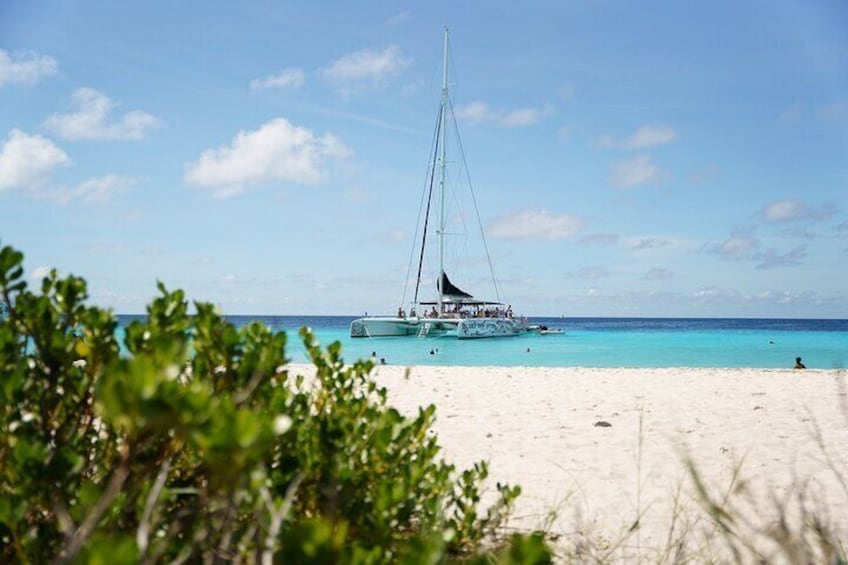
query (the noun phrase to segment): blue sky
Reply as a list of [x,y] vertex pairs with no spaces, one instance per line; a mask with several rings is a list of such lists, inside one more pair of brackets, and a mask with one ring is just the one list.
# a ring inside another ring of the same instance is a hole
[[[453,95],[463,142],[500,288],[516,311],[533,315],[620,316],[848,317],[848,4],[842,1],[658,2],[396,2],[121,2],[4,0],[0,5],[0,239],[26,252],[28,275],[34,283],[51,267],[88,278],[92,300],[122,313],[139,313],[154,294],[157,278],[231,314],[353,314],[395,311],[402,297],[439,94],[443,27],[451,28]],[[460,283],[473,292],[486,273],[477,255]]]

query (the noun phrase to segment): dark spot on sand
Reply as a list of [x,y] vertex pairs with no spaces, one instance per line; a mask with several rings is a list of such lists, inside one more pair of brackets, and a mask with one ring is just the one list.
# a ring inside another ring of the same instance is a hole
[[612,427],[612,424],[606,421],[602,420],[598,421],[594,424],[594,427]]

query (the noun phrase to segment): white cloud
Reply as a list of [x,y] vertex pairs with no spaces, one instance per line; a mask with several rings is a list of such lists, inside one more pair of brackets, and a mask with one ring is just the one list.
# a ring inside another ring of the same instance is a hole
[[837,213],[837,207],[833,204],[827,203],[822,205],[817,208],[810,208],[803,201],[792,199],[784,199],[771,202],[765,205],[761,212],[761,217],[768,222],[814,221],[828,219]]
[[507,112],[500,120],[500,124],[505,127],[521,127],[533,125],[539,122],[544,112],[544,109],[528,108],[524,108]]
[[70,164],[71,160],[65,152],[50,140],[40,135],[31,135],[14,128],[0,150],[0,191],[7,189],[24,189],[32,196],[61,203],[75,202],[94,203],[103,203],[109,201],[114,194],[130,187],[136,183],[135,179],[112,174],[89,179],[71,187],[61,185],[56,186],[49,180],[54,169],[60,166]]
[[474,101],[467,105],[459,107],[455,110],[456,118],[465,121],[474,123],[481,122],[491,119],[492,113],[487,103],[483,101]]
[[12,129],[7,139],[0,150],[0,191],[7,189],[20,188],[32,190],[38,189],[49,177],[51,173],[56,167],[69,164],[71,161],[67,154],[50,140],[39,135],[29,135],[17,129]]
[[330,159],[342,158],[350,154],[350,150],[335,136],[328,134],[319,137],[308,129],[296,126],[281,117],[267,122],[254,131],[240,131],[228,145],[204,151],[196,162],[188,164],[184,178],[187,184],[212,189],[214,196],[224,198],[243,192],[248,186],[274,181],[279,181],[303,184],[316,184],[326,177],[325,166]]
[[400,73],[412,64],[411,59],[405,57],[397,45],[392,45],[382,50],[373,50],[365,49],[343,56],[332,63],[322,74],[338,85],[342,94],[347,94],[356,89],[368,84],[378,84],[390,77]]
[[760,241],[756,238],[745,236],[734,236],[716,244],[710,244],[705,248],[708,252],[717,254],[723,257],[733,259],[741,259],[749,257],[752,252],[760,246]]
[[31,280],[39,282],[49,275],[52,269],[48,266],[39,266],[32,270],[30,277]]
[[305,82],[305,75],[304,71],[298,68],[290,68],[284,70],[279,73],[262,78],[252,80],[250,84],[250,90],[255,91],[270,89],[291,90],[296,90],[302,87]]
[[73,187],[56,189],[44,195],[61,203],[80,202],[91,204],[102,204],[111,201],[114,195],[123,192],[136,184],[137,180],[129,177],[125,177],[114,174],[110,174],[99,177],[88,179]]
[[0,49],[0,88],[7,84],[33,85],[45,76],[56,74],[58,67],[56,60],[49,56],[30,51],[26,51],[10,54],[4,50]]
[[65,114],[53,114],[47,118],[44,126],[66,139],[74,140],[85,139],[142,139],[149,130],[162,126],[161,122],[152,115],[142,111],[134,110],[127,113],[118,121],[109,121],[111,112],[116,105],[108,96],[92,88],[81,88],[74,92],[72,99],[78,110]]
[[786,221],[796,219],[803,215],[805,207],[803,203],[797,200],[782,200],[768,203],[762,210],[762,217],[768,221]]
[[624,188],[628,188],[651,182],[657,182],[661,177],[661,170],[651,162],[651,158],[647,155],[640,155],[635,157],[622,161],[613,165],[609,179],[610,183],[617,187]]
[[492,123],[501,127],[511,128],[516,127],[524,127],[537,124],[545,117],[553,113],[553,107],[549,105],[538,108],[527,107],[509,111],[501,109],[492,109],[485,101],[475,101],[467,105],[455,109],[456,119],[474,124],[485,123]]
[[547,210],[543,209],[537,211],[529,210],[522,211],[500,217],[494,220],[486,232],[493,237],[504,239],[546,239],[551,240],[569,238],[581,230],[584,224],[583,219],[567,214],[553,214]]
[[603,148],[634,149],[642,149],[655,146],[667,144],[673,141],[677,138],[677,134],[674,129],[666,125],[646,125],[638,127],[630,137],[623,139],[618,139],[610,135],[606,135],[597,140],[594,145]]

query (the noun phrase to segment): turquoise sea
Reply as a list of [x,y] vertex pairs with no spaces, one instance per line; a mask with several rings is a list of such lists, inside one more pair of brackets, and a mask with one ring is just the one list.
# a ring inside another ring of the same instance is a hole
[[[344,358],[350,360],[375,355],[394,365],[425,365],[581,367],[711,367],[792,368],[796,356],[801,357],[808,368],[831,369],[848,367],[848,320],[595,318],[531,318],[531,323],[564,330],[563,334],[530,334],[518,337],[459,341],[452,337],[430,338],[349,338],[348,331],[352,316],[227,316],[228,320],[239,326],[258,320],[276,330],[289,332],[288,356],[295,362],[306,362],[306,356],[296,332],[302,326],[311,326],[322,345],[338,340],[343,344]],[[135,316],[120,316],[122,322],[127,322]]]

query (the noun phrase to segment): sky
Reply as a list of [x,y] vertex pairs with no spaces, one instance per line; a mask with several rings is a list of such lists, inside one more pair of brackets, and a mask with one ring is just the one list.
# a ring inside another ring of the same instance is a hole
[[[443,29],[450,28],[450,88],[479,214],[502,296],[518,314],[561,316],[761,317],[848,318],[848,5],[843,0],[799,1],[628,2],[612,0],[504,2],[181,1],[1,0],[0,5],[0,242],[25,252],[26,277],[36,286],[50,269],[87,278],[91,302],[121,313],[141,313],[156,292],[156,280],[231,314],[350,314],[395,312],[404,295],[441,86]],[[489,268],[480,254],[470,250],[466,273],[450,273],[454,282],[481,297]]]

